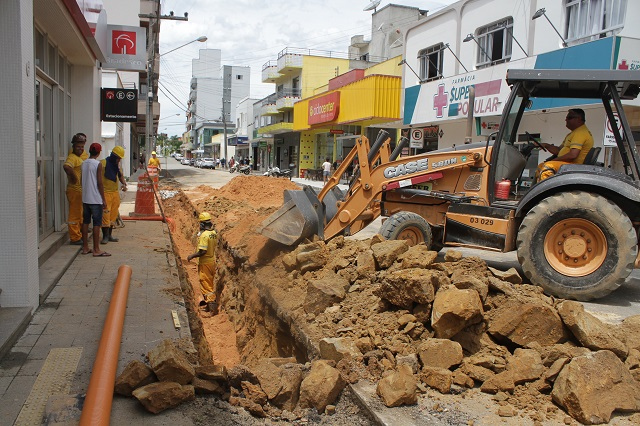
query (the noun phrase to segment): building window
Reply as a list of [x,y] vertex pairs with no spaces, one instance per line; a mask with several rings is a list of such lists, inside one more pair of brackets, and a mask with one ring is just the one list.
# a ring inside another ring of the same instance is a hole
[[236,75],[236,79],[238,80],[242,80],[243,79],[243,75]]
[[476,68],[482,68],[495,64],[510,61],[512,50],[512,39],[511,35],[513,30],[513,18],[510,17],[478,29],[476,37],[479,46],[478,47],[476,59]]
[[440,42],[439,44],[429,47],[418,52],[418,59],[420,70],[419,76],[422,81],[427,81],[442,78],[443,64],[443,53],[444,45]]
[[623,28],[626,10],[627,0],[566,0],[566,25],[565,32],[567,42],[573,42],[579,41],[581,42],[593,40],[613,35],[619,32]]

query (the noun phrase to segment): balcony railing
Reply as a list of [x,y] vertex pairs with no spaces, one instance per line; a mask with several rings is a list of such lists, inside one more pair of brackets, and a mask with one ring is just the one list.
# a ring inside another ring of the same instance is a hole
[[369,62],[382,62],[388,59],[387,57],[383,57],[369,56],[365,59],[363,55],[346,53],[347,52],[338,52],[322,50],[309,49],[303,48],[287,47],[278,53],[278,59],[287,55],[314,56],[343,59],[356,60],[366,60]]

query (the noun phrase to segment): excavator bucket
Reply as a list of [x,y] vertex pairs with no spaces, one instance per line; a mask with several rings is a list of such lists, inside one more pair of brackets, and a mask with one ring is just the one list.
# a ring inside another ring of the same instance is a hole
[[320,202],[315,191],[309,186],[304,186],[302,190],[284,190],[284,203],[282,207],[262,222],[261,226],[258,228],[258,232],[267,237],[286,245],[293,245],[297,244],[306,238],[311,238],[314,234],[323,239],[325,208],[324,204]]

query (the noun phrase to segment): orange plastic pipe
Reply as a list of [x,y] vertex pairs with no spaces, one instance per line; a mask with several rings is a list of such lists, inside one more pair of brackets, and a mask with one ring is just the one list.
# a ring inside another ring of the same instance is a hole
[[83,426],[109,425],[120,346],[129,288],[132,271],[131,267],[123,264],[119,269],[112,296],[98,348],[79,424]]

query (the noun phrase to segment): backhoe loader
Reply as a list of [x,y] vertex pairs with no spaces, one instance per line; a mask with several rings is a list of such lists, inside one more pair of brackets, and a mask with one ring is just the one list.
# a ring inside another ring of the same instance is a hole
[[[632,132],[620,100],[634,100],[640,91],[640,72],[613,70],[511,70],[507,71],[507,82],[511,87],[511,94],[504,108],[498,132],[488,137],[486,142],[471,143],[412,156],[399,156],[408,141],[403,137],[393,150],[388,133],[381,131],[372,146],[366,137],[360,137],[352,150],[319,193],[307,185],[301,190],[285,190],[285,204],[262,223],[259,232],[283,244],[294,245],[315,235],[325,240],[341,235],[354,235],[380,216],[386,217],[379,233],[387,239],[405,239],[411,244],[423,243],[437,250],[444,246],[464,246],[506,252],[514,250],[525,274],[532,283],[542,286],[546,294],[585,301],[605,296],[620,286],[631,273],[638,254],[638,230],[640,226],[640,162]],[[528,155],[535,149],[544,149],[540,143],[520,127],[523,115],[536,101],[542,98],[600,100],[610,123],[615,123],[614,110],[623,130],[611,126],[622,164],[621,170],[614,170],[597,163],[564,165],[554,176],[532,185],[525,194],[513,190],[522,177]],[[338,188],[339,178],[354,159],[359,168],[345,193]]]

